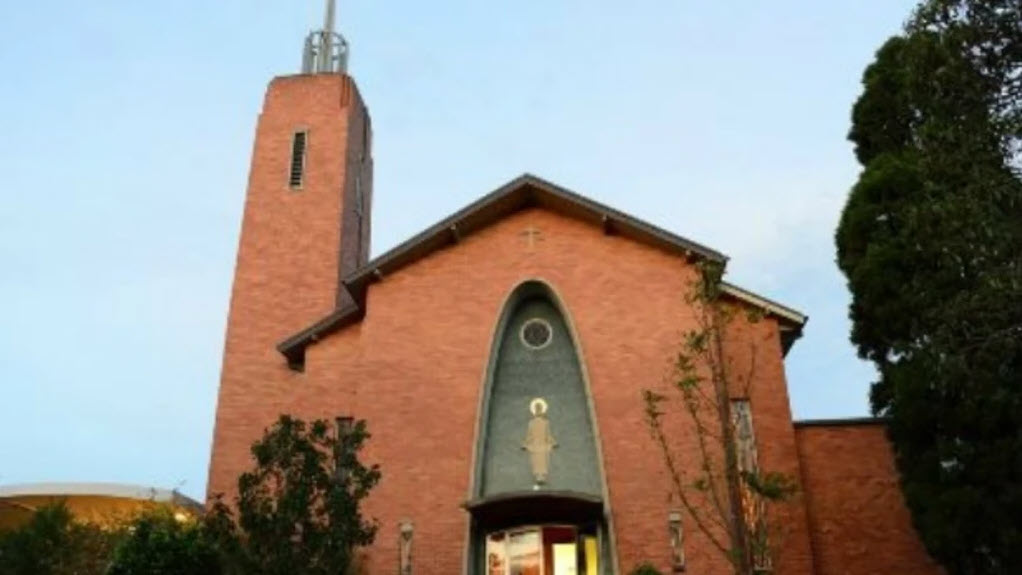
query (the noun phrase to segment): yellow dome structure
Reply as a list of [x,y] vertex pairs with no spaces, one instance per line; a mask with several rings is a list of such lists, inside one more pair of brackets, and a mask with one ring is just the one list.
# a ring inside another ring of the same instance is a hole
[[125,521],[144,511],[163,506],[169,507],[178,519],[184,521],[200,517],[204,507],[196,501],[173,490],[109,483],[35,483],[29,484],[0,486],[0,530],[16,528],[29,520],[37,509],[63,501],[77,520],[100,525],[109,525]]

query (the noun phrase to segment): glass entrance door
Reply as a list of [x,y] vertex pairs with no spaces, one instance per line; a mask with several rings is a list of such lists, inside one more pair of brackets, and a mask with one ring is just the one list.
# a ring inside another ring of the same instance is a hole
[[490,533],[486,538],[485,561],[485,575],[598,575],[598,547],[595,533],[572,526],[546,526],[523,527]]
[[542,562],[542,548],[539,530],[525,530],[516,532],[510,532],[507,536],[507,561],[508,567],[507,574],[512,575],[543,575]]

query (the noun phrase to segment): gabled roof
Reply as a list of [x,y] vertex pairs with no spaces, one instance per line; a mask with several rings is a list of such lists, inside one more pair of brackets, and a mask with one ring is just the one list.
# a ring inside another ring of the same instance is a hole
[[[692,261],[701,260],[726,264],[728,258],[720,252],[665,230],[532,175],[524,174],[371,261],[344,279],[342,284],[352,297],[338,299],[344,302],[336,310],[307,328],[281,342],[277,347],[292,367],[299,368],[304,361],[304,347],[326,335],[362,319],[365,312],[365,295],[369,284],[384,277],[512,214],[528,208],[539,207],[600,227],[608,234],[618,235],[676,254]],[[801,330],[808,318],[799,312],[727,283],[722,287],[730,296],[760,308],[779,319],[785,328],[784,352],[801,334]]]

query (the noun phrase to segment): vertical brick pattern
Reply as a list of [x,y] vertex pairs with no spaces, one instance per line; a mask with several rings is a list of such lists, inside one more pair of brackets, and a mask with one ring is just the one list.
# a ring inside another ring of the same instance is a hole
[[936,575],[942,572],[929,557],[912,527],[910,515],[900,491],[892,453],[882,425],[874,424],[801,426],[796,431],[818,575],[862,575],[884,573],[912,575]]
[[[249,467],[249,445],[282,412],[300,379],[288,369],[275,349],[277,342],[333,310],[338,296],[338,277],[364,262],[369,245],[363,245],[353,211],[354,173],[372,165],[367,146],[368,117],[352,79],[341,75],[302,75],[273,79],[268,89],[256,132],[228,322],[207,493],[233,493],[237,475]],[[308,131],[304,185],[299,191],[288,188],[292,136],[297,129]],[[371,197],[371,178],[364,190]]]

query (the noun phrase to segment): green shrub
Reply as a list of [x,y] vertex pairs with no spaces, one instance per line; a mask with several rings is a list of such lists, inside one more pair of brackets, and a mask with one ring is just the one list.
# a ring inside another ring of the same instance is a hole
[[37,509],[29,522],[14,530],[0,533],[0,575],[101,575],[105,573],[114,547],[123,535],[122,531],[115,529],[102,529],[94,525],[77,522],[63,501]]
[[189,521],[178,521],[169,510],[161,509],[142,515],[131,523],[128,529],[129,533],[115,551],[113,561],[107,575],[220,575],[222,571],[220,557],[215,544],[210,540],[201,524]]

